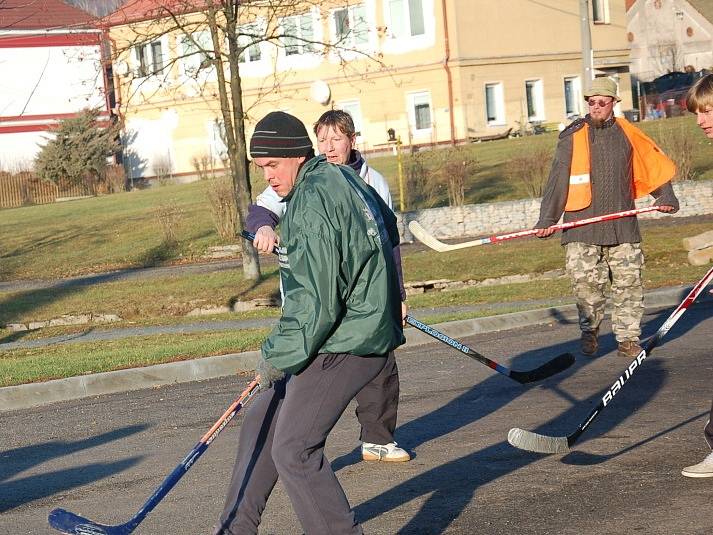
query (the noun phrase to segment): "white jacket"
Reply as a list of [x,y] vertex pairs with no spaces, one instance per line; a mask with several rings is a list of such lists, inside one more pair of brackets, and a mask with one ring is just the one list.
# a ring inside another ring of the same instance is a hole
[[[359,175],[363,180],[375,190],[388,206],[393,210],[393,204],[388,184],[382,175],[377,171],[369,167],[363,158],[363,163]],[[271,211],[281,220],[286,210],[286,204],[280,201],[283,199],[269,186],[257,196],[255,204]]]

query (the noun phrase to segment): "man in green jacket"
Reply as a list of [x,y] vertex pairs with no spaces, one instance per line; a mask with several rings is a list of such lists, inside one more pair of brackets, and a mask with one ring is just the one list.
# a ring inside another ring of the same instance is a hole
[[281,479],[306,534],[362,534],[346,497],[323,452],[326,438],[353,397],[383,369],[388,352],[404,343],[399,284],[392,251],[399,239],[394,215],[375,192],[349,168],[328,163],[323,156],[312,158],[313,148],[305,127],[298,119],[284,112],[272,112],[258,122],[249,146],[254,163],[263,170],[266,181],[288,206],[281,223],[281,239],[278,251],[284,297],[282,317],[262,347],[262,359],[258,366],[262,391],[248,411],[241,427],[237,459],[223,512],[215,534],[256,534],[260,517],[277,478]]

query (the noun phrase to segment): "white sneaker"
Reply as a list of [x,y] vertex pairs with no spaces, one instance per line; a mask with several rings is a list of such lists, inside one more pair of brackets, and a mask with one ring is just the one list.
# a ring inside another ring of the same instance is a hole
[[713,452],[711,452],[704,460],[697,464],[686,467],[681,472],[683,476],[697,478],[713,477]]
[[397,462],[406,462],[410,460],[410,456],[408,452],[397,446],[397,442],[393,442],[383,445],[363,442],[361,448],[363,460],[368,461]]

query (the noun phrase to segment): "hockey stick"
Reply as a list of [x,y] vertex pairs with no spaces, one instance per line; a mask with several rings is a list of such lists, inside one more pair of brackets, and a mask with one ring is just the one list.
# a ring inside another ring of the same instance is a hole
[[[496,371],[522,384],[539,381],[565,370],[575,362],[574,356],[570,353],[563,353],[539,367],[529,371],[522,371],[512,370],[503,366],[433,328],[417,320],[408,314],[405,319],[408,324],[456,349]],[[241,236],[250,241],[254,241],[254,235],[242,230]]]
[[100,524],[88,519],[60,508],[54,510],[49,514],[48,521],[51,527],[63,533],[78,535],[126,535],[132,533],[136,528],[201,456],[212,442],[236,414],[258,390],[259,375],[257,376],[231,405],[174,470],[166,478],[136,514],[125,523],[116,525],[108,525]]
[[[508,240],[529,236],[536,234],[539,229],[532,229],[496,236],[492,236],[471,241],[454,244],[447,244],[438,240],[430,234],[416,221],[411,221],[408,226],[413,235],[426,246],[439,252],[446,252],[470,247],[502,242]],[[611,220],[659,210],[659,207],[651,206],[653,207],[640,208],[598,216],[571,222],[552,225],[547,229],[556,230],[565,230],[593,223]]]
[[574,356],[570,353],[563,353],[542,365],[532,370],[526,371],[518,371],[507,368],[488,358],[480,354],[469,347],[408,315],[406,315],[406,322],[421,331],[443,342],[470,357],[484,364],[490,368],[516,381],[521,384],[529,383],[542,380],[562,371],[566,369],[575,362]]
[[624,372],[605,393],[597,405],[587,416],[574,432],[566,436],[556,437],[538,434],[533,432],[513,427],[508,434],[508,442],[517,448],[540,453],[566,453],[593,421],[612,400],[661,340],[690,306],[707,285],[713,280],[713,268],[711,268],[705,276],[699,281],[658,330],[645,344],[638,356],[632,361]]

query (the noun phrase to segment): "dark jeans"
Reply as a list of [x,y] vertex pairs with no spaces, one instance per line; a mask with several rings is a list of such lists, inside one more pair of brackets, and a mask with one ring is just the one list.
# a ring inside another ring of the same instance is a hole
[[399,377],[394,352],[390,352],[387,356],[386,363],[380,373],[356,394],[357,407],[355,412],[361,426],[360,441],[383,445],[394,442],[394,431],[396,427],[399,395]]
[[215,535],[245,535],[256,534],[267,500],[279,476],[283,483],[306,535],[359,535],[363,533],[353,514],[343,490],[324,454],[326,438],[350,402],[362,388],[379,374],[387,361],[385,356],[361,357],[343,354],[319,354],[311,364],[298,375],[290,375],[256,397],[246,414],[241,426],[237,458],[223,511]]

